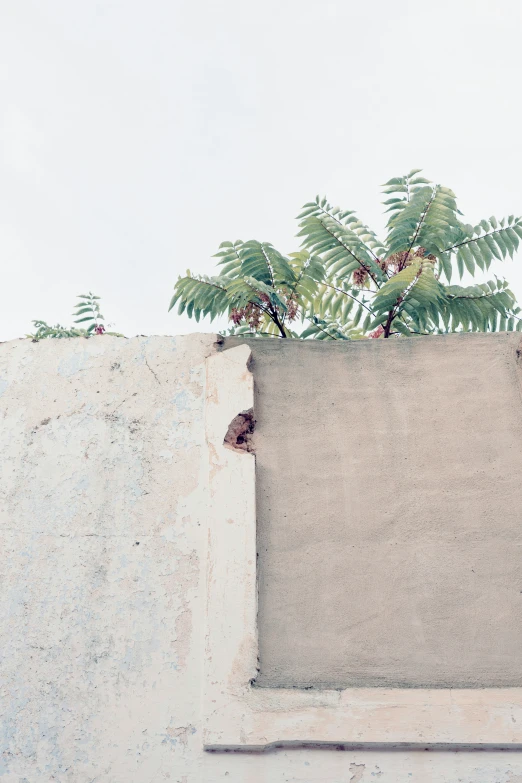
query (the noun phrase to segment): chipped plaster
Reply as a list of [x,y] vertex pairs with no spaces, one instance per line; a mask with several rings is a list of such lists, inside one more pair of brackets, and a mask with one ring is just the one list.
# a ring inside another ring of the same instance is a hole
[[[7,783],[208,783],[221,780],[230,783],[347,783],[362,769],[360,780],[388,783],[515,783],[522,775],[520,752],[425,751],[398,749],[281,748],[264,753],[215,753],[203,751],[206,720],[202,711],[205,598],[209,475],[224,475],[218,451],[205,438],[205,360],[216,355],[216,335],[192,335],[179,338],[134,338],[128,341],[103,335],[89,340],[17,341],[0,345],[0,431],[2,454],[0,468],[1,602],[0,677],[1,779]],[[252,456],[226,451],[249,481]],[[235,370],[216,392],[226,399],[238,377]],[[221,444],[232,416],[250,406],[245,404],[215,428]],[[235,511],[224,520],[231,531],[238,525]],[[232,620],[217,606],[220,622],[226,627]],[[249,669],[238,659],[235,669],[241,673]]]

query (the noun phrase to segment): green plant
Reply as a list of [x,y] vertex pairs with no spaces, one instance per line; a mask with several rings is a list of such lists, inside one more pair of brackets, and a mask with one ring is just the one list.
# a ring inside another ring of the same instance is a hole
[[217,254],[222,269],[220,275],[215,277],[193,276],[188,270],[186,276],[178,280],[169,310],[179,301],[178,313],[186,312],[197,320],[208,315],[212,318],[227,312],[236,332],[250,331],[260,336],[295,336],[289,326],[298,319],[300,303],[311,301],[316,296],[318,285],[324,278],[324,268],[320,259],[311,257],[307,252],[293,253],[286,257],[279,253],[271,244],[254,241],[243,242],[239,240],[235,242],[223,242]]
[[59,324],[51,326],[42,320],[34,320],[35,332],[29,335],[34,341],[38,341],[42,339],[51,338],[88,337],[93,334],[100,335],[105,333],[117,336],[122,336],[114,332],[107,332],[104,323],[104,317],[101,313],[99,304],[100,298],[89,291],[89,295],[78,295],[78,301],[73,316],[82,316],[73,322],[76,324],[83,323],[88,323],[88,327],[64,327]]
[[[381,240],[351,212],[330,205],[325,198],[306,203],[299,217],[299,236],[303,242],[301,251],[285,257],[266,242],[223,242],[218,253],[221,273],[214,277],[187,275],[178,279],[169,309],[179,302],[178,310],[198,320],[208,315],[212,319],[226,312],[233,323],[230,333],[250,332],[254,335],[327,339],[358,339],[362,337],[408,336],[456,331],[522,330],[521,312],[506,282],[497,278],[471,286],[450,284],[455,272],[461,280],[466,270],[473,278],[479,270],[486,273],[493,259],[512,258],[522,237],[522,218],[488,219],[474,226],[463,222],[453,192],[420,176],[419,168],[404,176],[393,178],[384,186],[388,218],[385,240]],[[294,331],[297,320],[308,323],[300,333]]]

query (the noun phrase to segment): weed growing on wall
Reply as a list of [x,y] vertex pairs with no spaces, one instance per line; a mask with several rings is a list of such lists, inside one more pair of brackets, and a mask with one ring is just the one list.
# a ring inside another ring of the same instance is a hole
[[34,320],[33,324],[35,328],[35,332],[27,336],[36,341],[43,339],[51,338],[89,337],[92,335],[101,335],[106,333],[118,336],[123,336],[113,332],[107,332],[104,321],[104,317],[101,313],[100,306],[100,298],[91,292],[86,295],[79,295],[77,304],[73,313],[73,317],[76,317],[75,324],[82,323],[86,325],[82,327],[73,326],[69,327],[65,327],[59,324],[51,326],[42,320]]

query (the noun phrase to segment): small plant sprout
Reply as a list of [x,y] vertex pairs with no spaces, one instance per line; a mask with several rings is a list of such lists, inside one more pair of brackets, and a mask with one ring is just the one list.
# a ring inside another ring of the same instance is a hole
[[57,339],[75,337],[82,337],[87,338],[93,335],[99,335],[108,334],[114,336],[124,336],[115,332],[107,332],[104,322],[104,317],[101,313],[99,297],[90,292],[86,295],[79,295],[73,315],[76,319],[73,324],[89,324],[85,326],[77,326],[65,327],[59,324],[52,326],[42,320],[34,320],[35,333],[28,335],[35,343],[41,339],[52,338]]
[[83,316],[79,318],[74,323],[83,323],[90,322],[86,330],[88,334],[93,334],[101,335],[106,331],[104,323],[104,317],[101,313],[99,304],[100,298],[91,292],[86,295],[78,295],[79,301],[75,309],[74,316]]

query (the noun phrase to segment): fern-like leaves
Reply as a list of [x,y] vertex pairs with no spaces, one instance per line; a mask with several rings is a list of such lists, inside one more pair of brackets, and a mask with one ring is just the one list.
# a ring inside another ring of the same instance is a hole
[[324,199],[317,197],[315,201],[306,204],[298,217],[300,219],[298,237],[302,237],[302,246],[312,254],[320,256],[330,277],[340,280],[349,278],[356,269],[365,270],[374,281],[377,286],[384,281],[385,276],[379,263],[379,255],[386,251],[374,234],[350,211],[342,211],[338,208],[334,208]]
[[[466,269],[474,277],[477,267],[482,271],[488,270],[492,261],[496,259],[501,260],[507,257],[512,258],[518,248],[522,233],[522,218],[511,217],[497,221],[493,216],[488,220],[482,220],[477,226],[463,225],[459,226],[460,234],[453,243],[446,248],[446,254],[455,253],[459,275],[461,279]],[[450,277],[446,274],[449,282]]]
[[60,324],[50,325],[45,321],[40,319],[32,322],[35,329],[34,333],[26,335],[36,342],[45,339],[59,339],[77,337],[83,337],[87,338],[93,335],[99,335],[106,334],[120,337],[124,336],[116,332],[107,331],[104,322],[104,317],[101,313],[99,297],[90,292],[86,295],[79,295],[77,304],[74,310],[75,324],[86,324],[81,327],[77,326],[65,327]]
[[285,257],[269,243],[252,240],[222,243],[217,254],[220,273],[213,278],[188,274],[177,281],[170,307],[179,304],[178,311],[197,319],[227,314],[234,323],[230,331],[255,335],[337,340],[427,334],[456,331],[522,330],[520,311],[507,283],[496,280],[468,286],[451,285],[455,271],[460,278],[489,270],[492,261],[513,257],[522,238],[522,218],[509,217],[500,221],[492,217],[473,226],[463,221],[453,191],[425,178],[419,168],[389,180],[384,187],[386,212],[388,216],[386,240],[382,240],[351,211],[332,206],[324,197],[306,203],[298,216],[301,250]]

